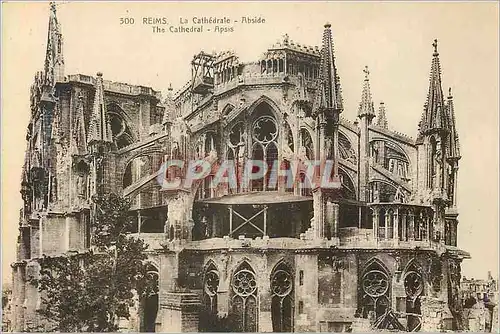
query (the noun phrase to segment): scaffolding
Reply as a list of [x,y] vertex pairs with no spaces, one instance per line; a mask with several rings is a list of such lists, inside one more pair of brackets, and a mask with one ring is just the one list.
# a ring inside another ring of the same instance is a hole
[[192,79],[191,83],[192,85],[191,89],[192,93],[197,94],[206,94],[212,90],[214,86],[214,68],[215,56],[202,51],[196,55],[194,57],[191,63],[192,67]]

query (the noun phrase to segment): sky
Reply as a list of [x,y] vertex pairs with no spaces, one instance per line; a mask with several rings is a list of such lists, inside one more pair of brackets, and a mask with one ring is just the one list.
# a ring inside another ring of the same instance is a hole
[[[341,79],[344,102],[344,117],[354,121],[360,99],[365,66],[369,66],[372,95],[376,106],[384,100],[390,128],[415,137],[428,89],[433,39],[438,38],[444,91],[452,86],[462,155],[458,185],[459,228],[458,244],[470,253],[473,260],[464,260],[461,273],[468,277],[485,278],[489,269],[495,277],[498,270],[498,199],[499,22],[497,2],[407,2],[227,3],[62,3],[58,4],[57,15],[62,26],[66,75],[79,73],[93,75],[102,71],[104,79],[152,87],[165,93],[170,84],[176,89],[184,85],[191,76],[190,62],[194,54],[202,50],[207,52],[229,50],[235,51],[243,61],[257,61],[265,50],[287,33],[290,39],[302,44],[320,46],[324,23],[331,22],[335,47],[336,63]],[[49,3],[4,3],[2,7],[2,275],[3,282],[11,281],[9,263],[14,261],[19,213],[22,203],[19,192],[21,172],[24,156],[26,128],[29,121],[29,91],[36,71],[43,69],[49,13]],[[234,26],[234,32],[222,34],[206,31],[202,33],[153,33],[151,26],[142,24],[143,17],[165,17],[171,25],[177,25],[181,19],[214,15],[239,21]],[[242,16],[264,18],[265,24],[242,24]],[[120,18],[134,18],[134,24],[120,24]]]

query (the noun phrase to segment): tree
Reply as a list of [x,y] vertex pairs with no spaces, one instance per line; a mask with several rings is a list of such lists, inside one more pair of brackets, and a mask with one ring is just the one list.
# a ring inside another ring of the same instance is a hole
[[66,332],[85,331],[91,332],[95,331],[106,332],[117,330],[116,320],[120,317],[130,318],[129,307],[134,306],[134,294],[141,299],[157,292],[157,287],[154,280],[148,276],[145,252],[147,248],[143,241],[126,234],[132,223],[128,213],[130,206],[129,201],[114,194],[106,194],[94,198],[94,217],[92,224],[92,241],[93,249],[83,253],[53,257],[45,256],[39,260],[40,268],[40,277],[30,280],[40,290],[42,306],[38,311],[51,325],[47,330]]

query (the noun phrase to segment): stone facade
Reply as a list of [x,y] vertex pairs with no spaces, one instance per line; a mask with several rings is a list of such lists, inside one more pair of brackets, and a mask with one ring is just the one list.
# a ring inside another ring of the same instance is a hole
[[[22,182],[23,206],[20,218],[17,261],[13,265],[13,330],[22,331],[37,325],[36,309],[40,306],[38,292],[27,283],[28,277],[37,275],[37,257],[85,250],[91,247],[91,195],[111,191],[133,199],[132,214],[138,225],[131,233],[144,239],[151,245],[148,253],[153,271],[158,275],[159,293],[154,300],[139,301],[128,329],[169,332],[230,330],[254,332],[291,331],[365,331],[389,326],[426,331],[456,329],[461,327],[460,262],[469,255],[457,247],[457,220],[456,185],[460,155],[451,90],[445,99],[442,87],[437,40],[434,45],[428,95],[416,139],[389,129],[384,104],[375,112],[370,89],[369,72],[366,68],[357,120],[352,123],[341,116],[343,109],[340,80],[335,62],[330,24],[325,24],[321,48],[301,45],[284,36],[281,42],[271,46],[257,62],[242,63],[236,54],[225,52],[214,55],[201,52],[192,60],[193,76],[186,86],[175,93],[170,88],[165,99],[153,88],[106,81],[103,75],[65,75],[62,38],[54,4],[51,9],[45,71],[37,73],[31,92],[31,119],[28,127],[26,155]],[[218,175],[213,168],[203,180],[166,189],[162,185],[178,176],[179,170],[162,169],[163,163],[175,159],[187,162],[198,159],[222,167],[229,160],[239,181],[249,160],[278,161],[280,166],[301,165],[291,182],[281,174],[273,184],[272,177],[211,187],[210,181]],[[335,186],[325,187],[323,182],[307,188],[308,171],[302,167],[314,161],[333,162],[331,177]]]

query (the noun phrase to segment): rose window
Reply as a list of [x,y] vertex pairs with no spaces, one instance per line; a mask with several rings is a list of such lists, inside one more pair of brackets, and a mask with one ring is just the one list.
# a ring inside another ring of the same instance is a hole
[[245,269],[240,271],[233,277],[233,281],[232,285],[234,292],[238,295],[243,297],[250,296],[256,290],[257,286],[254,274],[250,271]]
[[278,129],[275,121],[273,117],[269,116],[262,116],[255,121],[253,127],[253,136],[255,140],[263,144],[266,144],[276,140],[278,133]]
[[368,295],[375,298],[384,295],[388,291],[389,285],[388,279],[386,274],[382,272],[377,270],[373,270],[365,274],[362,281],[362,287],[364,292]]
[[404,283],[406,294],[411,297],[419,296],[423,291],[423,281],[421,275],[418,273],[413,271],[411,272],[410,272],[405,276]]
[[278,296],[283,297],[289,294],[292,289],[293,284],[291,276],[289,273],[283,270],[277,270],[273,276],[271,283],[271,289],[273,294]]

